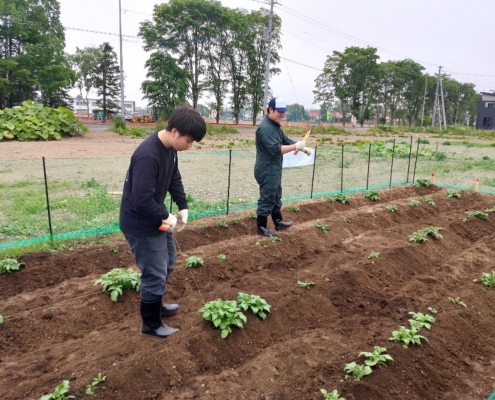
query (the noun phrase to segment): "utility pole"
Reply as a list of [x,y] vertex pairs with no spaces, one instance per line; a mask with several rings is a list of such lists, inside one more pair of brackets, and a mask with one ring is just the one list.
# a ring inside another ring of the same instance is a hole
[[121,105],[121,115],[123,120],[125,120],[124,96],[124,88],[123,67],[123,60],[122,39],[122,33],[121,12],[121,0],[119,0],[119,28],[120,50],[120,89],[121,97],[120,101]]
[[427,89],[427,85],[428,75],[424,75],[426,76],[425,86],[423,102],[422,110],[421,121],[421,127],[423,127],[424,112],[425,108],[425,102]]
[[273,18],[273,7],[276,0],[270,0],[270,7],[269,24],[267,32],[265,30],[267,45],[267,53],[265,71],[264,91],[263,108],[263,112],[266,112],[268,101],[268,93],[269,71],[270,67],[271,47],[272,20]]
[[[438,108],[439,118],[439,125],[442,130],[442,121],[445,129],[447,128],[446,123],[445,109],[444,100],[442,80],[441,71],[441,65],[439,68],[437,79],[437,84],[435,96],[435,101],[434,105],[433,112],[431,127],[434,127],[436,122],[436,113]],[[440,99],[442,104],[442,108],[440,110]],[[443,116],[442,114],[443,111]]]

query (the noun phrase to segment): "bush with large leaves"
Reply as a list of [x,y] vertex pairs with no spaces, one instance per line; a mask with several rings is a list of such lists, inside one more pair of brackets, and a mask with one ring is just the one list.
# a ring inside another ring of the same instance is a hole
[[64,135],[73,135],[86,133],[87,129],[75,117],[71,111],[63,107],[53,108],[45,107],[41,104],[37,104],[31,101],[24,101],[21,106],[17,106],[0,110],[0,141],[5,139],[32,140],[49,140],[60,139]]

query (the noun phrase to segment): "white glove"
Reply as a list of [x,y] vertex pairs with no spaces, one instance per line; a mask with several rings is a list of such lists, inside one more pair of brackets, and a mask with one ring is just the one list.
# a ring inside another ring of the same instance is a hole
[[187,224],[188,218],[188,209],[182,209],[184,210],[180,210],[177,215],[177,219],[176,232],[180,232],[185,226]]
[[304,149],[302,151],[308,156],[310,156],[311,155],[312,149],[308,147],[304,147]]
[[168,218],[162,221],[162,226],[168,226],[169,228],[164,230],[173,230],[175,227],[177,223],[177,219],[174,215],[170,213]]
[[298,141],[295,143],[296,147],[296,151],[303,151],[304,147],[305,149],[306,141]]

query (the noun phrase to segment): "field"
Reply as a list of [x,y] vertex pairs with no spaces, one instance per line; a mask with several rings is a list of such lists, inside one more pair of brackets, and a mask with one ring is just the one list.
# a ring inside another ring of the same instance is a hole
[[[297,202],[300,212],[285,211],[285,216],[295,221],[293,228],[280,234],[280,242],[254,235],[256,223],[245,213],[204,219],[176,235],[179,257],[166,300],[179,302],[180,312],[165,322],[181,331],[165,340],[139,335],[139,293],[128,291],[114,303],[93,282],[114,267],[134,268],[134,261],[125,242],[118,240],[107,245],[58,253],[25,254],[18,260],[26,264],[21,270],[0,276],[0,313],[6,318],[0,329],[0,391],[2,400],[37,399],[64,380],[70,380],[71,393],[78,399],[85,398],[85,387],[101,372],[107,380],[96,388],[94,399],[310,400],[323,398],[320,389],[337,390],[345,400],[485,400],[495,389],[495,351],[492,340],[495,329],[495,291],[474,280],[494,269],[495,249],[495,196],[471,191],[459,191],[461,198],[448,198],[446,188],[405,186],[380,191],[381,201],[373,202],[356,193],[350,197],[350,204],[330,203],[320,199]],[[259,295],[273,307],[265,321],[246,311],[247,322],[224,339],[197,311],[208,300],[236,298],[239,292]],[[407,348],[388,340],[399,326],[409,327],[410,312],[428,313],[437,319],[428,331],[425,327],[418,332],[428,339]],[[373,372],[356,383],[352,377],[345,379],[345,364],[365,361],[357,354],[372,351],[374,346],[383,346],[394,360],[373,368]],[[409,242],[409,235],[427,226],[439,227],[443,239],[429,237],[425,244]],[[194,255],[206,261],[203,267],[185,269],[186,259]],[[467,215],[466,211],[489,211],[487,220]],[[415,199],[422,204],[414,209],[408,203]],[[307,289],[298,286],[298,281],[312,283]],[[226,219],[227,227],[218,226],[219,219]],[[388,210],[386,206],[396,205],[395,213]],[[434,205],[425,203],[424,198],[432,198]],[[450,300],[463,301],[465,307]],[[439,311],[432,315],[429,307]]]

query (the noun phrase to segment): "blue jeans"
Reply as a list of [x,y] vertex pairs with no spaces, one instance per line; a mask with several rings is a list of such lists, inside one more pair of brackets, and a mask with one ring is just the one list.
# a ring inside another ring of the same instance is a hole
[[177,257],[177,253],[172,232],[168,231],[160,235],[147,237],[135,237],[126,235],[126,238],[135,257],[137,267],[141,270],[141,288],[140,286],[141,299],[146,302],[153,302],[163,297],[167,292],[166,284],[174,268]]

